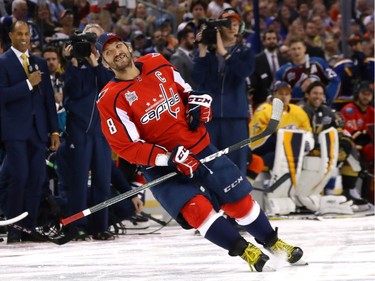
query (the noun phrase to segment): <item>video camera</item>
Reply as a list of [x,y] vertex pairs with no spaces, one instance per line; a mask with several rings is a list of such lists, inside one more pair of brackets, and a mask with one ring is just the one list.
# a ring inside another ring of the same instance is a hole
[[210,19],[204,20],[203,24],[207,26],[206,27],[202,32],[202,43],[209,46],[216,44],[216,28],[222,26],[229,28],[231,27],[231,20],[228,18],[224,19]]
[[84,59],[85,57],[89,57],[91,53],[91,44],[96,42],[97,36],[95,33],[88,32],[86,33],[76,32],[70,37],[72,48],[72,56],[78,59]]

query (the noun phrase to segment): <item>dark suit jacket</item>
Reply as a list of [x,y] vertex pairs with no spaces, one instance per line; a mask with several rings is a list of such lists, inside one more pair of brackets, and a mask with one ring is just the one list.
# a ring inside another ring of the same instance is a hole
[[0,56],[0,109],[1,137],[3,141],[20,140],[26,140],[30,135],[33,129],[33,122],[35,121],[37,132],[42,142],[47,142],[48,138],[48,133],[58,131],[58,125],[57,116],[54,99],[54,93],[51,82],[47,65],[45,60],[37,56],[30,54],[29,61],[38,65],[39,70],[43,72],[41,83],[30,92],[26,81],[27,77],[22,65],[13,50],[9,49]]
[[181,50],[179,49],[178,48],[174,54],[173,53],[169,61],[175,66],[181,75],[184,80],[194,89],[195,89],[195,84],[192,78],[191,74],[193,66],[193,62],[191,58],[185,53]]
[[[269,90],[274,78],[269,64],[265,53],[261,52],[256,56],[255,69],[254,73],[250,76],[252,91],[253,89],[253,103],[254,107],[255,107],[264,102],[269,94]],[[278,52],[278,61],[280,66],[288,62]]]

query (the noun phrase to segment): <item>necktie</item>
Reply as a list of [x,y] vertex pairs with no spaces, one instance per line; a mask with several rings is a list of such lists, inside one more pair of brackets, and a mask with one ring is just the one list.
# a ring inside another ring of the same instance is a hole
[[21,53],[21,57],[23,61],[23,67],[28,77],[29,75],[29,70],[28,68],[29,66],[27,58],[27,55],[23,53],[22,55]]
[[277,69],[276,63],[276,59],[275,54],[273,54],[271,55],[272,59],[272,64],[271,68],[273,74],[274,73],[277,71],[276,67]]

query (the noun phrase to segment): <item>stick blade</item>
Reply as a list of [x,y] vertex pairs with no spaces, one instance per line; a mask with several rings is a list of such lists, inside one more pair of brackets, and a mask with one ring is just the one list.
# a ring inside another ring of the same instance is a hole
[[283,102],[279,99],[278,98],[274,98],[272,102],[272,107],[273,105],[271,119],[280,121],[282,115],[284,106]]

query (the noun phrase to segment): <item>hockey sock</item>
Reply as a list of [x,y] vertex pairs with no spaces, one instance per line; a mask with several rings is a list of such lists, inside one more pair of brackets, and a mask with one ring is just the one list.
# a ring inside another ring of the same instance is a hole
[[[210,226],[207,230],[205,234],[201,233],[206,239],[215,244],[229,251],[233,246],[235,242],[242,238],[239,233],[231,223],[226,220],[223,216],[219,216]],[[201,231],[200,229],[197,230]]]
[[246,217],[236,221],[243,227],[243,228],[255,238],[262,243],[266,243],[273,236],[275,232],[272,227],[268,219],[264,213],[261,209],[259,209],[259,213],[255,220],[254,220],[248,224],[244,225],[242,223],[246,221]]

